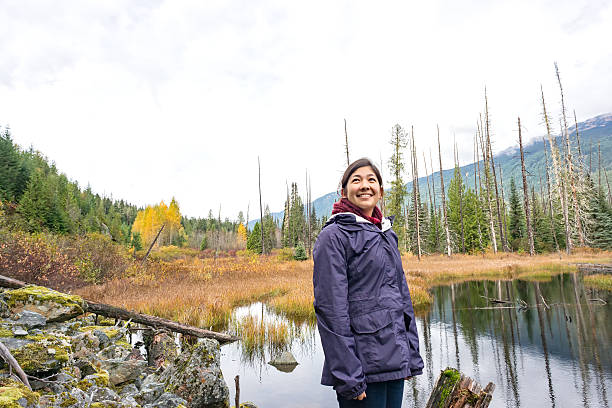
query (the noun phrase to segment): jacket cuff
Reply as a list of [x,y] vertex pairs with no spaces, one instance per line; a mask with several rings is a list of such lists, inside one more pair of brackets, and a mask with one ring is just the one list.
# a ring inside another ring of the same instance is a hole
[[366,392],[367,385],[365,381],[360,383],[356,386],[344,392],[339,392],[338,394],[342,397],[346,399],[351,400],[357,397],[363,393],[365,390]]
[[411,370],[411,376],[421,375],[423,371],[422,370],[422,369],[418,370]]

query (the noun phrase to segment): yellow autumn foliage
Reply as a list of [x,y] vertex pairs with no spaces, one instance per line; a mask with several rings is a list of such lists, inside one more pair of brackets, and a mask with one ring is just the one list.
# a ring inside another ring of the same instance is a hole
[[173,244],[177,238],[181,237],[185,238],[185,233],[181,223],[181,216],[179,206],[173,197],[168,207],[162,200],[158,205],[152,206],[148,206],[143,210],[139,211],[132,227],[132,233],[140,233],[144,247],[148,247],[155,238],[161,227],[165,226],[156,243],[156,247]]
[[245,224],[240,223],[237,230],[237,237],[240,242],[246,244],[247,238],[247,231],[245,226],[243,225]]

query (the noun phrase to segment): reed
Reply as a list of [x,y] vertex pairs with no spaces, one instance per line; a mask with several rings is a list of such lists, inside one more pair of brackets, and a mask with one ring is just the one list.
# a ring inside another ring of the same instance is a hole
[[[256,256],[246,252],[240,252],[234,257],[216,258],[183,257],[170,261],[156,260],[143,267],[131,266],[124,277],[114,279],[104,284],[81,288],[77,292],[85,298],[171,319],[195,326],[219,330],[226,328],[233,308],[258,301],[264,301],[277,312],[296,322],[314,322],[312,278],[312,261],[287,261],[275,254],[264,256]],[[559,273],[575,270],[574,263],[604,263],[612,260],[612,252],[602,252],[590,250],[576,250],[574,255],[557,254],[531,256],[509,253],[474,255],[453,254],[450,259],[444,255],[423,256],[419,263],[416,257],[406,255],[402,258],[407,280],[415,310],[426,310],[432,299],[429,289],[434,286],[471,280],[496,279],[513,279],[542,280]]]
[[594,274],[590,275],[584,276],[583,281],[585,286],[592,288],[612,291],[612,276],[603,274]]

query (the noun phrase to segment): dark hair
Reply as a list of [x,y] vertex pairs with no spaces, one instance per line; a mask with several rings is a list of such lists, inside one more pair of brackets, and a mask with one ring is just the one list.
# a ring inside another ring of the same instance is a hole
[[375,164],[371,160],[367,158],[360,158],[349,165],[345,171],[341,179],[340,185],[341,189],[345,189],[348,183],[350,176],[358,169],[363,167],[370,166],[373,170],[376,176],[381,187],[383,183],[381,174],[379,170]]

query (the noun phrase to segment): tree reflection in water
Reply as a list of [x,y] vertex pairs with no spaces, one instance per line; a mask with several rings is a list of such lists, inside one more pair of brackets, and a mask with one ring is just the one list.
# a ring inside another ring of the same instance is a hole
[[[425,363],[424,374],[406,382],[404,407],[424,407],[440,370],[453,365],[481,383],[496,382],[491,407],[561,407],[566,406],[609,407],[607,392],[612,385],[612,349],[610,331],[612,324],[612,292],[585,288],[579,273],[550,276],[535,275],[529,280],[468,282],[433,288],[434,302],[430,310],[417,317],[421,354]],[[319,385],[323,354],[314,322],[293,322],[275,314],[263,304],[237,309],[233,319],[238,321],[248,315],[263,319],[264,323],[287,324],[286,342],[273,345],[267,341],[259,342],[257,347],[250,348],[239,342],[222,348],[222,366],[226,379],[240,373],[242,395],[262,406],[326,407],[334,403],[334,393],[330,388]],[[278,350],[290,350],[301,364],[291,373],[281,373],[266,363]],[[509,300],[510,304],[492,305],[486,298]],[[528,308],[515,307],[518,300],[528,303]],[[608,303],[589,301],[598,298]]]

